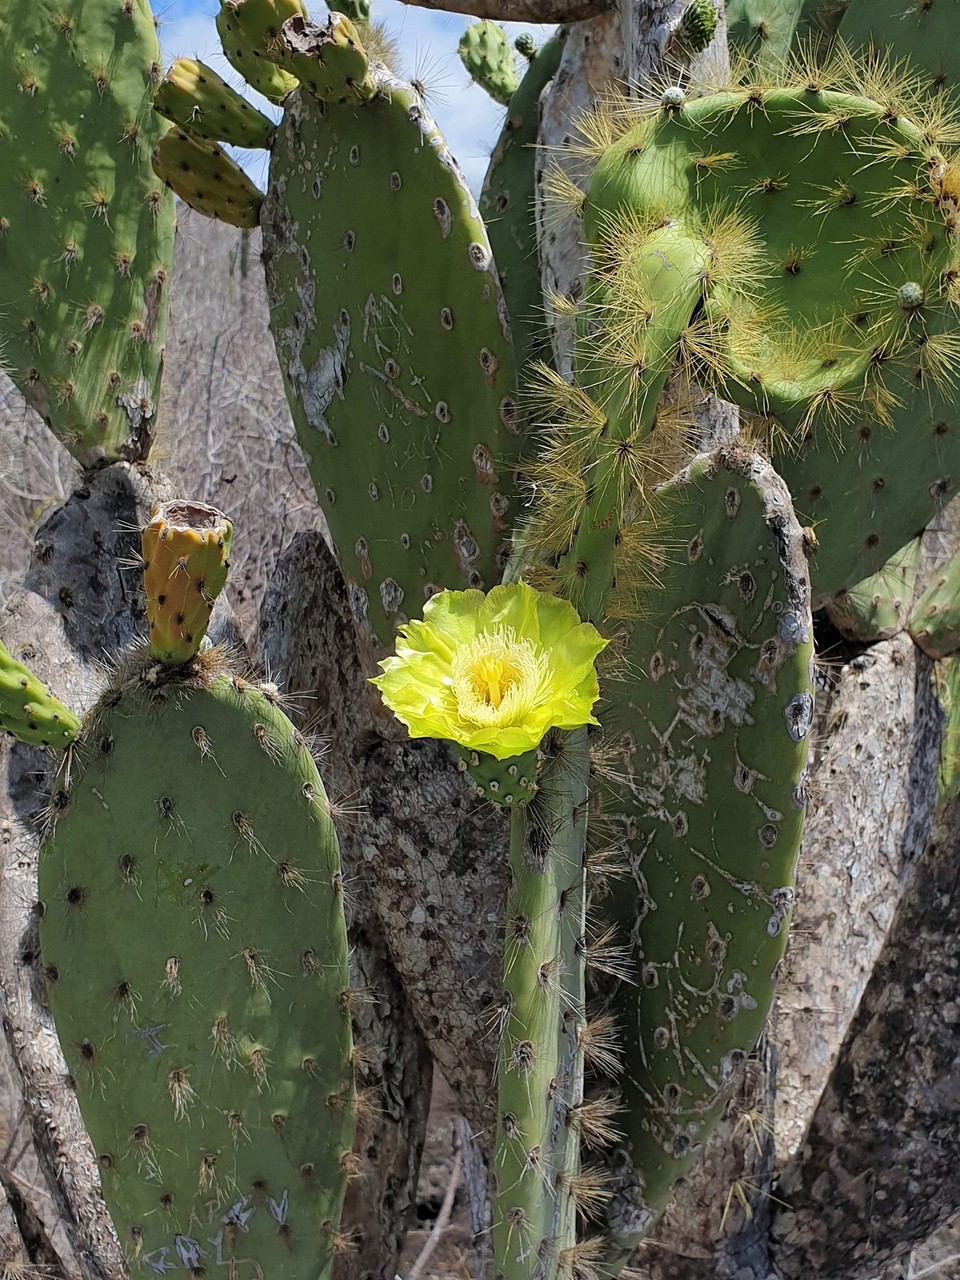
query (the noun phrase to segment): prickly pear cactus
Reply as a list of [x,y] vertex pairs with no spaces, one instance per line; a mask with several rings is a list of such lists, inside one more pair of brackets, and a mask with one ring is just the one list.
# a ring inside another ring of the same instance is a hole
[[258,224],[263,195],[242,169],[219,145],[192,132],[176,127],[165,134],[153,151],[152,166],[157,177],[184,201],[201,214],[241,228],[252,228]]
[[275,690],[234,676],[214,650],[181,676],[137,656],[125,662],[87,721],[72,783],[57,799],[58,822],[41,853],[42,947],[50,1004],[100,1166],[104,1194],[131,1269],[163,1274],[176,1267],[199,1275],[223,1265],[306,1280],[328,1275],[350,1161],[355,1110],[342,882],[337,845],[320,777],[306,745],[276,704]]
[[[948,502],[960,479],[960,426],[955,325],[958,269],[955,241],[960,164],[949,148],[954,127],[940,106],[925,107],[908,84],[846,58],[825,69],[785,69],[779,79],[756,78],[697,99],[671,87],[648,112],[610,121],[618,140],[602,146],[585,209],[585,225],[598,267],[585,314],[582,386],[608,386],[597,407],[612,426],[597,435],[596,453],[608,455],[593,476],[590,523],[581,522],[570,560],[600,565],[604,514],[636,455],[659,395],[655,379],[670,360],[757,415],[754,424],[790,489],[798,512],[816,526],[820,546],[812,565],[816,597],[825,598],[875,572]],[[626,357],[639,357],[633,383],[621,373]],[[633,458],[614,453],[610,443],[631,439]],[[680,291],[699,275],[692,306]]]
[[757,66],[775,67],[788,59],[804,0],[726,0],[725,7],[728,36],[731,52],[744,54]]
[[675,1181],[697,1158],[761,1031],[771,1002],[794,899],[794,879],[806,798],[804,773],[813,708],[812,629],[803,537],[782,482],[760,458],[739,449],[697,459],[665,492],[673,552],[665,553],[659,590],[650,596],[650,615],[634,625],[624,665],[643,677],[607,683],[601,715],[611,778],[606,813],[623,828],[632,892],[619,885],[603,904],[631,953],[635,985],[620,982],[611,992],[610,1006],[623,1041],[622,1126],[637,1182],[620,1185],[608,1215],[617,1244],[627,1252],[661,1212]]
[[243,148],[266,148],[270,146],[275,130],[273,122],[257,110],[210,68],[194,58],[177,58],[168,70],[156,93],[154,107],[160,114],[187,131],[212,141],[220,141]]
[[515,52],[504,29],[498,23],[488,20],[483,20],[469,25],[459,41],[458,51],[463,65],[473,80],[501,105],[507,105],[519,86],[519,79],[517,74]]
[[77,717],[51,694],[29,668],[15,658],[0,641],[0,730],[30,745],[58,748],[69,746],[79,730],[80,723]]
[[0,275],[5,283],[0,329],[2,363],[29,403],[85,467],[120,458],[144,459],[154,432],[166,325],[168,283],[173,251],[173,201],[152,173],[149,156],[167,126],[151,110],[151,100],[163,70],[148,0],[5,0],[0,6],[0,80],[12,90],[5,94],[0,139]]
[[935,658],[947,658],[960,653],[960,556],[954,556],[931,574],[930,579],[924,586],[910,613],[908,628],[915,641],[926,653]]
[[863,643],[872,643],[892,636],[905,628],[910,613],[921,560],[921,539],[913,539],[890,559],[878,573],[835,596],[827,605],[827,613],[831,621],[846,638]]
[[273,155],[270,190],[264,213],[264,250],[273,329],[296,427],[347,578],[353,614],[375,646],[389,646],[397,625],[420,614],[426,598],[443,587],[490,587],[498,579],[513,509],[513,469],[522,445],[516,426],[514,361],[509,328],[486,233],[464,180],[417,93],[374,65],[375,97],[357,105],[326,103],[322,108],[304,91],[289,102]]
[[534,215],[538,166],[536,147],[539,125],[539,103],[542,92],[558,71],[567,33],[562,29],[538,50],[531,50],[529,67],[509,103],[501,134],[491,156],[479,202],[479,210],[486,227],[511,322],[518,373],[518,386],[531,386],[533,363],[550,359],[550,342],[542,321],[542,292],[536,222]]

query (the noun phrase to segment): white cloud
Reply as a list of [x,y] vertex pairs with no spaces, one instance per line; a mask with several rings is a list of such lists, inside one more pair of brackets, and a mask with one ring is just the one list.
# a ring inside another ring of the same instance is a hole
[[[433,11],[392,0],[380,0],[374,6],[374,17],[383,21],[399,46],[403,73],[422,79],[426,86],[428,104],[475,193],[479,193],[489,156],[499,133],[505,111],[470,80],[457,55],[457,45],[463,31],[471,20],[461,15]],[[275,117],[276,110],[244,85],[222,55],[214,22],[218,5],[212,0],[196,5],[183,0],[167,9],[160,22],[160,37],[166,62],[180,55],[199,57],[265,111]],[[234,153],[262,187],[266,179],[266,161],[261,153]],[[554,29],[548,25],[506,23],[511,38],[527,30],[541,43]],[[322,18],[324,6],[311,3],[311,10]]]

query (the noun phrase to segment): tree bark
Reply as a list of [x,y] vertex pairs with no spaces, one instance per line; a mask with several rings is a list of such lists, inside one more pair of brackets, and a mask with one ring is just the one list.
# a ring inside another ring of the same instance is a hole
[[402,0],[408,4],[429,9],[461,13],[484,19],[539,23],[560,23],[575,22],[591,18],[612,7],[613,0]]

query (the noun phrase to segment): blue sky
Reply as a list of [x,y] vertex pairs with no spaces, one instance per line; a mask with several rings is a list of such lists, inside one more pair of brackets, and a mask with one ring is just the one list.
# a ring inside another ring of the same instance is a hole
[[[414,75],[427,84],[429,105],[476,194],[479,190],[489,153],[497,138],[505,111],[469,80],[457,55],[457,44],[466,25],[472,20],[461,15],[437,12],[391,0],[374,0],[374,17],[384,22],[400,47],[402,68],[408,77]],[[243,85],[220,53],[214,21],[220,0],[154,0],[164,57],[167,64],[180,54],[201,58],[252,99],[257,97]],[[547,25],[506,24],[512,38],[521,31],[530,31],[540,43],[553,29]],[[243,160],[254,178],[263,186],[265,162],[254,152]],[[322,22],[326,15],[326,6],[308,1],[312,15]],[[259,98],[257,104],[272,114],[269,107]]]

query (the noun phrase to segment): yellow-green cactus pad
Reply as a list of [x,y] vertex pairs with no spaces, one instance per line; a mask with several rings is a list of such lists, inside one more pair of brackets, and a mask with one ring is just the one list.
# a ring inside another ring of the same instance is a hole
[[195,136],[179,128],[173,128],[163,137],[153,153],[152,161],[155,174],[187,204],[201,214],[241,228],[252,228],[258,224],[263,195],[237,164],[217,144]]
[[73,741],[80,727],[79,719],[51,694],[31,670],[12,656],[0,641],[0,732],[6,732],[28,745],[61,748],[65,748]]
[[151,655],[165,664],[177,665],[187,662],[199,651],[216,599],[227,581],[233,524],[219,511],[207,504],[177,501],[158,504],[140,535]]
[[219,141],[243,148],[268,148],[276,128],[273,122],[257,110],[210,68],[196,59],[181,57],[172,64],[157,91],[153,106],[159,113],[188,132],[212,141]]

